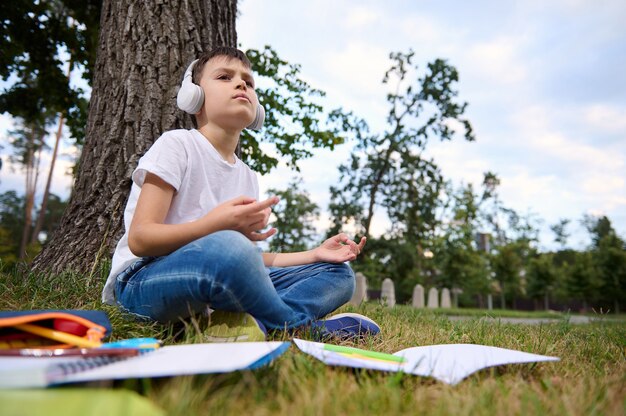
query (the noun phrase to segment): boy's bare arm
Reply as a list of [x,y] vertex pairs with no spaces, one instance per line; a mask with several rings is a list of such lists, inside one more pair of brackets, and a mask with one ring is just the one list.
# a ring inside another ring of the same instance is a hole
[[279,201],[276,197],[258,202],[251,198],[242,196],[226,202],[220,205],[198,220],[180,224],[164,224],[175,191],[173,187],[156,175],[148,173],[143,184],[129,232],[129,248],[137,257],[166,255],[187,244],[197,239],[217,231],[229,229],[238,231],[245,235],[252,240],[261,241],[276,233],[274,228],[262,233],[256,232],[267,226],[272,206]]
[[358,244],[351,240],[344,234],[342,233],[328,239],[318,247],[314,249],[302,252],[288,253],[263,253],[264,264],[269,267],[285,267],[301,265],[317,262],[340,263],[347,261],[353,261],[361,252],[366,242],[366,238],[363,236]]

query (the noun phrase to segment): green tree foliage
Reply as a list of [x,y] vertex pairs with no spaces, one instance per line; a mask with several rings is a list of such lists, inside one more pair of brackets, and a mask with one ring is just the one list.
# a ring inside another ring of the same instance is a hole
[[[26,202],[26,198],[22,195],[18,195],[16,191],[11,190],[4,193],[0,194],[0,261],[3,266],[11,267],[17,263],[20,257],[20,244],[22,237],[25,222],[24,213]],[[67,202],[60,199],[57,195],[51,194],[46,210],[45,220],[43,230],[43,241],[37,241],[25,247],[27,260],[36,255],[40,249],[42,243],[45,244],[45,236],[50,234],[55,228],[67,204]],[[32,228],[27,231],[33,231]]]
[[544,309],[549,310],[549,297],[556,287],[558,275],[553,260],[553,255],[548,253],[544,253],[530,259],[526,275],[527,280],[526,293],[529,297],[536,300],[542,298],[544,301]]
[[437,248],[434,259],[440,272],[438,282],[440,287],[458,288],[463,290],[463,298],[484,294],[489,291],[487,254],[478,250],[474,241],[477,231],[480,200],[475,193],[471,184],[460,188],[455,194],[452,190],[447,191],[452,194],[452,217],[443,227],[443,235]]
[[[324,109],[316,100],[325,95],[323,91],[313,88],[299,77],[300,65],[290,63],[280,58],[275,50],[267,45],[263,50],[249,49],[245,51],[255,72],[257,93],[261,104],[266,110],[266,119],[263,130],[259,132],[244,130],[240,139],[242,159],[256,171],[264,175],[278,165],[278,159],[286,161],[287,165],[297,170],[297,162],[312,155],[312,148],[332,148],[345,141],[337,125],[321,121],[326,117]],[[262,144],[274,146],[278,157],[272,156],[263,150]],[[334,114],[342,114],[341,110],[335,110]]]
[[277,205],[273,207],[272,211],[276,219],[272,225],[277,229],[277,233],[270,239],[270,250],[275,252],[296,251],[308,250],[315,234],[315,227],[313,223],[319,216],[319,208],[315,203],[311,201],[308,193],[300,189],[303,181],[293,180],[286,189],[282,190],[274,189],[268,189],[268,195],[275,195],[279,197],[280,201]]
[[497,247],[490,261],[492,271],[493,271],[495,280],[499,283],[499,289],[502,309],[506,308],[506,297],[512,298],[521,293],[521,276],[523,269],[524,259],[521,253],[523,251],[518,243],[511,243]]
[[610,302],[615,313],[620,313],[621,307],[626,301],[626,248],[623,240],[614,233],[610,233],[602,238],[598,243],[598,247],[594,252],[596,256],[596,262],[602,283],[602,291],[604,299]]
[[600,299],[606,304],[610,305],[616,313],[620,313],[621,307],[626,301],[626,245],[623,239],[619,237],[613,227],[609,218],[605,216],[597,217],[585,215],[582,221],[590,233],[592,241],[591,252],[600,285]]
[[563,249],[567,244],[567,240],[570,234],[568,233],[567,228],[571,220],[565,219],[560,219],[558,223],[551,225],[550,228],[555,235],[554,241],[560,245]]
[[592,241],[592,248],[599,248],[601,240],[615,233],[614,229],[609,218],[605,216],[597,217],[592,216],[587,214],[583,216],[582,223],[587,229],[591,237]]
[[588,309],[590,302],[596,301],[599,297],[599,290],[602,283],[599,278],[598,271],[595,266],[593,253],[589,251],[584,251],[580,252],[575,252],[575,257],[574,262],[570,265],[565,264],[564,283],[566,290],[566,298],[580,300],[584,310]]
[[[431,139],[450,140],[460,131],[469,142],[474,140],[471,124],[463,116],[467,103],[457,101],[458,71],[444,60],[436,59],[422,71],[412,62],[414,53],[390,53],[391,67],[385,74],[382,82],[389,86],[387,128],[382,133],[371,133],[368,124],[354,115],[335,112],[330,117],[350,134],[355,144],[350,160],[339,167],[340,181],[330,188],[331,198],[329,209],[333,225],[328,231],[329,236],[338,232],[348,225],[358,234],[364,234],[369,239],[363,255],[354,263],[354,268],[369,277],[377,273],[381,280],[387,276],[397,283],[399,301],[409,297],[415,283],[437,282],[438,271],[433,263],[423,257],[424,249],[433,245],[439,220],[436,213],[441,204],[440,195],[444,189],[443,175],[434,160],[424,157],[424,152]],[[384,237],[376,239],[370,238],[370,228],[376,211],[385,213],[392,225]]]
[[0,56],[0,75],[4,81],[9,81],[9,87],[0,94],[0,113],[8,112],[29,122],[44,113],[53,114],[61,113],[66,114],[68,124],[74,137],[79,141],[84,137],[87,103],[80,88],[71,86],[64,66],[68,65],[67,58],[72,65],[82,66],[85,78],[90,82],[95,61],[95,56],[101,1],[97,0],[78,1],[72,0],[43,0],[37,1],[17,0],[0,3],[0,48],[3,52]]
[[356,143],[350,162],[339,167],[340,183],[336,186],[331,187],[331,203],[329,207],[334,224],[329,233],[337,232],[347,223],[354,222],[359,232],[369,236],[371,224],[377,205],[383,209],[394,225],[390,231],[392,236],[417,244],[432,238],[436,224],[437,198],[443,187],[443,177],[435,161],[424,158],[423,153],[430,139],[451,140],[457,131],[452,125],[458,125],[468,141],[474,140],[470,123],[462,117],[467,104],[457,101],[458,72],[444,60],[438,59],[428,64],[425,72],[420,76],[417,65],[412,64],[414,52],[394,53],[390,55],[392,65],[383,78],[383,83],[388,84],[393,91],[386,96],[390,108],[387,119],[388,128],[381,134],[371,134],[365,121],[344,115],[337,115],[336,120],[354,135]]
[[[6,235],[10,241],[10,245],[18,247],[21,236],[24,218],[23,216],[24,198],[23,196],[19,196],[15,191],[7,191],[7,192],[0,194],[0,226],[6,231]],[[17,254],[17,248],[14,250]]]

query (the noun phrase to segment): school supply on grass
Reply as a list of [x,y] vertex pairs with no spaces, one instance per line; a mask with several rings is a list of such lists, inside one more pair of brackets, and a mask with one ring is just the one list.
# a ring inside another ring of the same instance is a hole
[[28,348],[48,348],[93,347],[100,346],[102,342],[111,332],[111,325],[106,314],[102,311],[84,310],[33,310],[29,311],[6,311],[0,312],[0,350]]
[[39,387],[78,382],[135,378],[159,377],[227,372],[257,368],[267,364],[280,355],[289,347],[290,342],[249,342],[245,343],[224,343],[179,345],[167,346],[129,357],[110,355],[96,356],[26,357],[14,357],[0,356],[0,388],[16,388]]
[[545,361],[558,361],[559,358],[534,354],[496,347],[470,344],[448,344],[407,348],[392,354],[388,354],[348,347],[337,346],[298,339],[293,339],[299,349],[323,362],[328,365],[349,367],[384,371],[397,372],[435,378],[440,381],[453,385],[458,383],[471,374],[485,368],[501,365],[521,363],[531,363]]

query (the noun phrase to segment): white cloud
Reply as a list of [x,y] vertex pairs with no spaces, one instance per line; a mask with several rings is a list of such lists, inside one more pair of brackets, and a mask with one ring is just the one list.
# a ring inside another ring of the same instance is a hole
[[539,203],[545,203],[549,201],[555,201],[557,196],[553,190],[558,189],[559,179],[552,175],[540,175],[532,174],[522,167],[517,167],[516,173],[507,175],[507,177],[501,179],[500,191],[503,200],[513,205],[518,209],[525,209],[530,206],[536,205]]
[[348,42],[344,47],[333,51],[328,51],[322,59],[324,70],[329,84],[339,86],[355,98],[371,97],[373,96],[383,100],[385,96],[385,88],[381,82],[383,75],[389,66],[388,49],[361,41]]
[[615,171],[615,173],[624,166],[624,160],[622,155],[616,153],[608,148],[595,147],[584,143],[579,143],[572,139],[565,137],[559,133],[545,132],[530,136],[529,144],[534,152],[539,152],[553,159],[555,162],[562,161],[577,165],[576,171],[592,171],[596,169],[600,169],[606,171]]
[[475,80],[479,80],[485,83],[484,88],[508,86],[514,84],[518,85],[528,80],[529,70],[527,62],[521,57],[521,53],[524,48],[526,41],[521,37],[505,36],[501,36],[490,40],[474,44],[467,49],[464,58],[464,66]]
[[607,194],[607,196],[617,193],[622,193],[626,192],[624,185],[624,178],[608,174],[599,174],[591,171],[582,182],[580,187],[583,191],[596,196],[599,194]]
[[582,109],[583,111],[583,118],[590,126],[601,131],[609,133],[620,133],[624,134],[626,131],[626,108],[621,108],[606,104],[592,104]]
[[351,8],[346,16],[345,23],[348,28],[363,28],[368,26],[380,19],[382,13],[378,10],[371,9],[364,6],[356,6],[358,7]]
[[440,44],[444,37],[449,37],[451,28],[443,28],[434,16],[426,15],[417,15],[412,13],[407,16],[401,16],[398,24],[402,34],[411,44],[420,45],[429,45]]

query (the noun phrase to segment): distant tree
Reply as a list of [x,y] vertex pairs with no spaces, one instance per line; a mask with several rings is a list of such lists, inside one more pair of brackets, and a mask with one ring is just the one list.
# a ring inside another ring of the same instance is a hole
[[478,212],[480,200],[474,192],[471,184],[461,188],[457,193],[453,194],[453,214],[451,219],[442,227],[443,235],[434,259],[440,272],[438,280],[441,287],[461,288],[465,296],[487,293],[488,287],[488,275],[486,253],[478,251],[474,241],[477,230]]
[[19,195],[14,191],[8,191],[0,195],[0,257],[4,265],[12,266],[18,261],[20,248],[20,243],[23,231],[24,223],[24,212],[25,198]]
[[9,132],[12,147],[14,148],[15,153],[9,157],[12,162],[18,164],[24,170],[25,186],[25,199],[23,215],[23,226],[18,254],[19,260],[24,260],[27,256],[27,248],[30,242],[33,220],[33,214],[35,207],[35,197],[40,171],[40,167],[41,153],[45,145],[44,138],[46,133],[45,128],[45,117],[38,117],[27,121],[25,120],[23,125],[14,130]]
[[506,308],[506,293],[514,295],[520,292],[521,285],[520,276],[523,269],[523,260],[520,254],[519,247],[512,243],[498,247],[490,262],[493,271],[500,287],[500,301],[502,310]]
[[[22,195],[18,195],[16,191],[8,191],[0,195],[0,259],[5,266],[12,266],[20,260],[29,260],[39,252],[42,244],[45,244],[46,239],[31,241],[25,247],[21,247],[21,241],[25,228],[24,208],[26,204],[26,197]],[[54,194],[50,194],[49,201],[44,217],[43,226],[41,230],[44,233],[42,237],[50,235],[56,228],[67,203]],[[34,228],[32,223],[26,231],[31,233]],[[36,210],[32,212],[38,216],[40,214]]]
[[626,245],[624,241],[615,231],[610,220],[607,216],[596,217],[585,215],[582,222],[590,233],[592,241],[591,251],[594,264],[598,274],[598,278],[601,282],[600,299],[605,302],[612,304],[615,313],[619,313],[621,309],[621,305],[626,301]]
[[626,301],[626,247],[623,240],[613,232],[610,232],[599,240],[597,249],[594,251],[596,263],[602,282],[602,291],[604,298],[612,303],[614,312],[619,315],[622,306]]
[[598,248],[602,239],[610,235],[615,233],[613,227],[609,218],[605,216],[597,217],[585,214],[581,222],[585,227],[591,236],[592,240],[592,247]]
[[552,254],[544,253],[534,257],[530,260],[526,275],[527,281],[526,291],[528,296],[534,299],[538,299],[543,298],[544,310],[549,310],[549,298],[554,289],[557,282],[557,273],[553,261]]
[[[36,236],[44,226],[43,221],[50,190],[50,179],[44,190],[41,214],[35,221],[32,217],[35,200],[35,191],[39,174],[38,159],[43,148],[48,126],[58,117],[60,126],[65,118],[78,146],[83,140],[87,106],[82,89],[70,85],[68,71],[73,65],[82,67],[86,79],[91,80],[91,68],[95,60],[95,42],[97,38],[101,1],[50,0],[34,1],[17,0],[1,3],[0,8],[1,21],[0,42],[0,75],[8,87],[0,92],[0,113],[9,113],[14,117],[23,135],[14,136],[15,157],[21,158],[20,163],[24,167],[26,180],[25,193],[26,197],[24,226],[19,257],[25,259],[27,246],[36,244]],[[48,175],[51,179],[53,165]],[[55,146],[54,161],[58,146]]]
[[354,222],[360,232],[369,237],[371,224],[377,207],[384,208],[393,225],[391,232],[395,237],[417,244],[432,236],[435,228],[437,200],[443,185],[442,175],[434,161],[425,157],[423,153],[431,139],[451,140],[458,129],[451,127],[456,123],[464,133],[465,139],[470,141],[474,140],[471,124],[463,116],[467,104],[456,100],[458,76],[458,71],[444,60],[438,59],[428,64],[425,73],[413,82],[410,78],[419,73],[417,65],[413,65],[414,52],[389,54],[393,64],[383,78],[383,84],[390,84],[394,92],[388,94],[387,98],[390,108],[387,119],[388,129],[382,134],[370,134],[366,122],[352,117],[341,116],[337,118],[346,129],[351,131],[357,142],[349,162],[339,167],[340,182],[331,188],[331,203],[329,207],[333,221],[333,226],[329,233],[333,233],[341,229],[344,224]]
[[312,241],[315,234],[315,230],[314,221],[319,217],[319,208],[315,203],[311,201],[308,192],[301,189],[302,181],[292,180],[286,189],[282,190],[276,189],[268,189],[268,195],[275,195],[279,197],[280,201],[277,205],[273,207],[272,211],[276,219],[272,225],[277,229],[277,233],[270,239],[270,250],[277,252],[292,251],[302,251],[308,249]]
[[555,234],[554,241],[559,244],[562,249],[567,245],[567,240],[570,234],[567,231],[567,227],[571,221],[567,219],[560,219],[557,223],[550,226],[550,228],[553,232]]
[[602,283],[598,275],[598,271],[594,263],[594,256],[592,252],[587,251],[577,252],[575,258],[575,262],[568,268],[568,272],[565,276],[565,283],[567,292],[572,299],[577,299],[582,301],[584,310],[588,309],[592,301],[598,299],[599,294],[598,290],[600,289]]
[[94,63],[100,16],[101,0],[44,0],[38,1],[17,0],[0,2],[0,48],[3,52],[0,56],[0,76],[5,81],[10,81],[7,88],[0,93],[0,113],[8,112],[12,115],[24,118],[29,121],[37,117],[45,111],[50,114],[64,114],[74,137],[79,143],[83,140],[87,106],[81,89],[70,84],[65,68],[68,64],[66,58],[76,66],[83,68],[84,77],[90,82]]
[[500,179],[495,172],[488,171],[484,173],[484,177],[482,185],[483,192],[482,194],[481,201],[483,201],[480,212],[480,215],[485,223],[490,229],[491,233],[494,237],[494,242],[498,245],[504,245],[506,242],[506,237],[504,228],[502,226],[500,218],[503,207],[499,195],[498,189],[501,183]]

